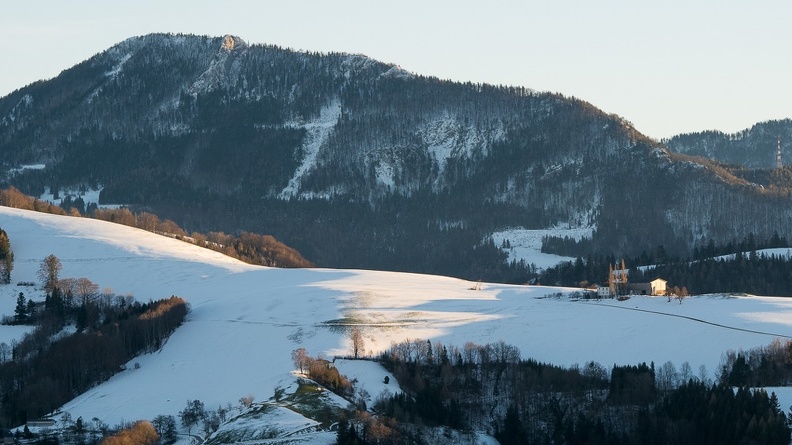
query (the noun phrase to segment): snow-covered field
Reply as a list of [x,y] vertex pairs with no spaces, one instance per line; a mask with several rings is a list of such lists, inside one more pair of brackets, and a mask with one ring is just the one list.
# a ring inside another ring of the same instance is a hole
[[[792,336],[792,299],[781,298],[708,296],[687,298],[683,304],[663,298],[635,297],[623,302],[575,300],[563,295],[575,289],[483,284],[480,290],[469,290],[476,284],[446,277],[374,271],[314,269],[286,270],[247,265],[220,254],[137,229],[89,219],[56,216],[0,207],[0,227],[8,233],[16,258],[11,285],[0,286],[0,311],[11,316],[18,292],[41,299],[41,291],[14,285],[20,281],[37,281],[36,272],[43,257],[54,253],[63,263],[62,277],[86,278],[121,295],[129,293],[143,301],[177,295],[188,299],[192,309],[187,322],[177,330],[159,352],[134,358],[128,369],[62,407],[74,418],[99,419],[110,425],[167,414],[176,415],[189,400],[200,399],[209,408],[235,403],[250,393],[259,401],[270,399],[277,389],[293,386],[291,351],[302,346],[313,356],[351,355],[351,343],[341,326],[352,322],[363,327],[366,354],[375,354],[404,339],[424,339],[462,347],[465,342],[485,343],[501,340],[518,347],[524,357],[566,366],[594,360],[606,366],[654,361],[658,366],[670,360],[678,367],[687,360],[694,371],[702,364],[713,375],[724,351],[767,345],[775,338]],[[341,361],[338,369],[363,383],[373,398],[384,389],[382,368]],[[20,329],[0,325],[0,340],[22,335]]]

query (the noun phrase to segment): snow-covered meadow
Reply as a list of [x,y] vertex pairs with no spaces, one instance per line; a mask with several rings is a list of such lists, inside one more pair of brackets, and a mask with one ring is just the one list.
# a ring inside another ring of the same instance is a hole
[[[528,265],[532,264],[541,270],[549,268],[566,261],[575,261],[576,258],[541,252],[542,242],[545,237],[569,238],[578,241],[585,238],[592,238],[593,227],[572,228],[560,226],[555,228],[545,229],[530,229],[514,228],[493,233],[491,237],[496,245],[509,255],[508,261],[518,261],[523,260]],[[510,247],[502,247],[507,240]]]
[[[374,355],[404,339],[423,339],[460,346],[469,341],[480,344],[502,340],[519,348],[524,357],[566,366],[596,361],[604,365],[673,362],[677,367],[687,361],[695,371],[703,364],[713,376],[724,351],[767,345],[775,338],[792,337],[792,298],[704,296],[687,298],[682,304],[659,297],[635,297],[623,302],[612,300],[579,300],[568,295],[577,289],[483,283],[478,291],[474,283],[448,277],[374,271],[314,269],[287,270],[252,266],[205,249],[137,229],[95,220],[51,215],[0,207],[0,227],[8,233],[16,257],[11,285],[0,285],[0,313],[11,315],[19,292],[36,299],[44,298],[38,288],[14,285],[21,281],[37,281],[36,272],[43,257],[54,253],[63,263],[62,277],[86,277],[106,289],[144,301],[178,295],[191,302],[189,318],[158,352],[137,357],[121,373],[62,407],[74,418],[99,419],[110,425],[167,414],[175,415],[184,408],[187,400],[200,399],[209,408],[231,404],[250,394],[258,401],[270,399],[278,388],[289,388],[295,380],[291,351],[304,346],[312,356],[351,355],[351,343],[342,326],[355,323],[363,329],[365,353]],[[363,383],[373,398],[383,390],[385,371],[378,367],[339,360],[339,370]],[[0,340],[7,342],[23,333],[19,327],[0,326]]]

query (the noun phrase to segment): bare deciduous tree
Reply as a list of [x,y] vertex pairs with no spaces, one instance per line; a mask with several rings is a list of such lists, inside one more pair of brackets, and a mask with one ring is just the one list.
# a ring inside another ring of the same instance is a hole
[[154,232],[160,222],[159,218],[155,215],[147,212],[142,212],[136,215],[137,226],[142,229],[147,231]]
[[159,436],[154,426],[149,421],[137,421],[129,428],[123,430],[112,436],[106,437],[99,445],[156,445],[159,441]]
[[99,286],[87,278],[78,278],[75,283],[75,295],[82,299],[82,304],[84,304],[98,293]]
[[352,343],[353,351],[353,355],[356,360],[359,356],[360,351],[362,351],[364,347],[364,342],[362,333],[359,327],[353,327],[350,332],[350,336]]
[[240,403],[243,407],[247,408],[251,406],[255,398],[252,394],[249,394],[239,399]]
[[158,415],[151,422],[161,439],[162,443],[167,444],[172,444],[177,441],[176,420],[174,416],[170,415]]
[[656,372],[656,387],[662,391],[670,391],[676,388],[679,382],[679,374],[674,364],[670,360],[658,368]]
[[1,343],[0,344],[0,362],[4,362],[11,359],[11,356],[12,352],[11,348],[7,343],[3,342]]
[[301,347],[293,351],[291,356],[295,367],[298,368],[301,374],[309,370],[310,366],[311,359],[306,349]]
[[44,288],[47,292],[51,292],[58,282],[58,277],[62,267],[60,260],[53,254],[49,254],[41,263],[37,274]]
[[183,426],[187,428],[189,436],[190,435],[191,427],[206,417],[206,413],[203,402],[196,400],[188,401],[186,408],[178,413]]

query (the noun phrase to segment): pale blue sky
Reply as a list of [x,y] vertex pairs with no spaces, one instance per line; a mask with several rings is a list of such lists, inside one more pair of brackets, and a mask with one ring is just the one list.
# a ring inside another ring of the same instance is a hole
[[268,43],[301,50],[361,53],[385,62],[398,64],[412,72],[453,80],[515,85],[577,97],[633,122],[638,130],[657,139],[679,133],[711,129],[734,133],[763,120],[792,117],[792,0],[667,0],[663,1],[617,0],[585,1],[539,0],[511,1],[317,1],[294,0],[268,1],[140,0],[125,2],[90,0],[0,0],[0,96],[40,79],[46,79],[131,36],[157,32],[189,33],[218,36],[234,33],[250,43]]

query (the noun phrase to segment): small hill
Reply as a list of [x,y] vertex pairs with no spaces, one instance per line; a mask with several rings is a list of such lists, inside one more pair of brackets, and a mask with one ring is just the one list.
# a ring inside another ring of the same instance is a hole
[[[200,400],[209,408],[231,404],[250,394],[260,401],[274,399],[278,389],[295,385],[291,352],[302,346],[314,355],[351,355],[350,326],[362,329],[365,355],[374,355],[405,339],[424,339],[461,347],[466,341],[481,344],[502,340],[519,348],[524,357],[566,366],[594,361],[604,364],[687,362],[696,370],[702,364],[710,374],[714,373],[724,351],[765,345],[779,336],[789,336],[792,302],[784,298],[705,296],[687,298],[682,305],[662,298],[634,297],[624,302],[576,299],[573,289],[481,283],[480,290],[472,290],[474,283],[448,277],[375,271],[319,269],[276,269],[246,264],[215,252],[133,228],[94,220],[53,215],[0,207],[0,227],[7,232],[16,257],[12,282],[35,281],[40,260],[52,253],[63,262],[63,277],[85,277],[122,295],[129,293],[141,301],[177,295],[186,299],[192,307],[188,319],[157,352],[136,357],[122,372],[62,407],[74,418],[97,419],[111,425],[134,419],[151,419],[160,414],[177,415],[188,400]],[[39,289],[11,284],[0,286],[0,300],[8,302],[20,291],[35,299],[44,299]]]

